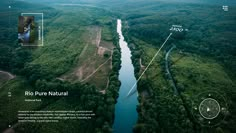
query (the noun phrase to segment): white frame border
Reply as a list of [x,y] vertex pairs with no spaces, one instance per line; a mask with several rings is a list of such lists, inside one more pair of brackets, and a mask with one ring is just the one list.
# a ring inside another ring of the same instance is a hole
[[44,24],[43,26],[44,22],[44,14],[42,13],[21,13],[21,17],[22,16],[25,14],[30,15],[30,14],[34,15],[32,14],[37,14],[38,16],[38,14],[42,15],[42,31],[41,35],[42,33],[42,39],[41,37],[42,41],[41,45],[24,45],[22,42],[21,45],[24,46],[44,46],[44,35],[43,37],[44,33]]

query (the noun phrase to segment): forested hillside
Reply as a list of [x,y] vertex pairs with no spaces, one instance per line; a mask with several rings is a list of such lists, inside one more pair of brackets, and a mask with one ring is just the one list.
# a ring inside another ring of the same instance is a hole
[[[96,132],[100,133],[113,132],[112,128],[114,117],[115,105],[120,85],[118,78],[121,61],[121,57],[116,28],[116,18],[122,19],[123,34],[132,52],[132,61],[135,68],[135,77],[140,79],[137,86],[139,104],[137,108],[138,120],[132,131],[138,133],[168,132],[189,133],[193,132],[210,133],[236,133],[236,72],[236,0],[121,0],[90,0],[68,1],[64,0],[14,1],[9,9],[9,1],[3,0],[0,4],[0,50],[0,70],[12,73],[7,80],[0,77],[0,108],[0,124],[0,132],[5,131],[10,123],[18,133],[29,132],[35,133],[48,132],[52,133],[77,132]],[[20,125],[17,121],[17,111],[22,109],[29,110],[78,110],[87,109],[92,110],[96,113],[96,117],[90,121],[65,121],[47,124],[43,123],[38,124],[26,123]],[[18,17],[21,12],[43,12],[45,20],[45,47],[22,47],[17,42],[17,27]],[[205,123],[205,119],[197,114],[200,101],[204,100],[203,94],[216,94],[215,99],[222,105],[220,116],[216,119],[210,120]],[[26,105],[24,101],[24,90],[32,91],[37,90],[54,90],[63,91],[68,90],[72,95],[68,98],[42,98],[43,102]],[[182,26],[183,32],[169,31],[173,25]],[[168,36],[170,37],[154,60],[152,59]],[[8,90],[12,90],[12,100],[7,99]],[[223,4],[229,6],[228,12],[222,9]],[[144,75],[140,76],[145,71]]]
[[[170,29],[172,25],[180,25],[187,30],[182,33],[173,32],[173,34],[158,56],[145,73],[139,83],[138,89],[140,94],[139,96],[140,106],[138,107],[139,117],[138,123],[134,129],[135,132],[154,132],[152,131],[166,132],[234,132],[235,116],[235,68],[236,64],[235,49],[236,23],[235,16],[236,13],[235,6],[231,6],[230,12],[224,12],[218,4],[202,4],[173,3],[169,2],[157,3],[153,1],[150,3],[144,1],[139,3],[131,4],[130,8],[123,12],[124,19],[127,20],[124,24],[124,32],[126,32],[126,38],[133,50],[133,62],[136,67],[137,79],[141,73],[151,60],[161,45],[170,33]],[[192,112],[193,104],[201,93],[206,93],[210,91],[217,92],[227,99],[228,111],[231,113],[226,115],[226,119],[222,120],[220,125],[210,128],[202,126],[200,121],[195,118]],[[166,52],[173,46],[177,46],[170,55],[170,70],[174,79],[169,79],[165,66],[165,59]],[[180,94],[176,96],[173,89],[172,80],[174,81]]]
[[[1,9],[0,16],[1,32],[0,36],[1,40],[0,45],[1,50],[0,57],[0,69],[6,71],[10,72],[16,76],[7,81],[1,82],[0,101],[0,132],[5,131],[11,124],[16,132],[24,133],[59,132],[63,133],[68,131],[76,133],[79,129],[82,132],[111,132],[114,113],[114,108],[120,84],[118,80],[118,71],[120,67],[120,56],[119,47],[117,43],[116,20],[111,12],[96,8],[82,7],[56,7],[49,7],[43,4],[38,4],[19,1],[14,1],[9,9],[9,2],[5,0],[0,2]],[[17,35],[18,16],[23,12],[44,12],[44,47],[24,47],[18,44]],[[97,115],[91,120],[73,120],[69,121],[65,120],[58,123],[18,123],[17,116],[19,110],[91,110]],[[25,91],[69,91],[69,97],[56,97],[54,98],[33,96],[32,98],[41,98],[42,102],[30,103],[25,102]],[[100,77],[100,79],[94,79],[93,75],[83,82],[77,77],[71,77],[70,73],[86,63],[90,69],[87,73],[91,74],[95,68],[90,67],[96,67],[105,62],[101,70],[94,74]],[[101,46],[107,49],[103,52],[96,52]],[[10,101],[7,96],[10,89],[12,96]],[[92,62],[86,62],[86,59],[95,60]],[[65,74],[69,78],[61,79]],[[97,80],[97,83],[93,83],[92,80]],[[106,82],[101,81],[106,78]],[[87,63],[94,63],[92,65]],[[75,78],[76,80],[69,80]]]

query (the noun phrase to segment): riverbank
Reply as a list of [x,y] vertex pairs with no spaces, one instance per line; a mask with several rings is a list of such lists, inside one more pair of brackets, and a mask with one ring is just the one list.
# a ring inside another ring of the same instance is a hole
[[119,79],[121,83],[121,86],[119,90],[119,96],[117,100],[117,102],[115,106],[115,118],[113,127],[113,131],[116,133],[124,132],[128,133],[132,133],[133,129],[133,126],[136,124],[138,116],[136,109],[138,102],[137,97],[137,93],[129,97],[127,97],[128,92],[131,88],[136,82],[136,80],[134,72],[134,67],[131,60],[131,52],[128,46],[127,42],[124,41],[124,37],[122,33],[122,22],[121,20],[117,20],[117,31],[120,37],[119,42],[121,50],[121,68],[119,72]]

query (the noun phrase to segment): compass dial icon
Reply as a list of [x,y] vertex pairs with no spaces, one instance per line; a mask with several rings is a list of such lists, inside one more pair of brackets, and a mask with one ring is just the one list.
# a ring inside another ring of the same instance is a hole
[[207,92],[203,92],[198,95],[195,96],[193,101],[192,104],[192,113],[194,118],[197,122],[203,126],[206,126],[211,127],[219,125],[225,118],[227,113],[229,113],[228,110],[227,104],[224,93],[221,93],[213,91],[205,91]]
[[204,119],[210,119],[208,120],[216,118],[219,114],[221,110],[219,103],[214,99],[212,98],[207,98],[205,99],[200,103],[199,107],[199,111],[202,117],[206,118]]

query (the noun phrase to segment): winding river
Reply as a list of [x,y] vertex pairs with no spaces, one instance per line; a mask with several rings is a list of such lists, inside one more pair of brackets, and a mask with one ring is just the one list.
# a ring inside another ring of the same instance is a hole
[[[114,133],[132,133],[133,126],[135,125],[137,120],[138,116],[136,109],[138,102],[137,95],[137,91],[132,95],[128,97],[127,96],[127,95],[129,91],[136,82],[136,79],[134,73],[134,67],[131,60],[131,52],[127,44],[128,43],[124,41],[124,37],[122,34],[122,23],[120,19],[118,19],[117,22],[117,31],[119,35],[120,39],[119,38],[119,43],[121,50],[121,68],[119,72],[119,79],[121,82],[121,86],[119,90],[119,96],[117,100],[117,102],[115,106],[115,118],[113,128]],[[133,89],[136,90],[136,87]]]

